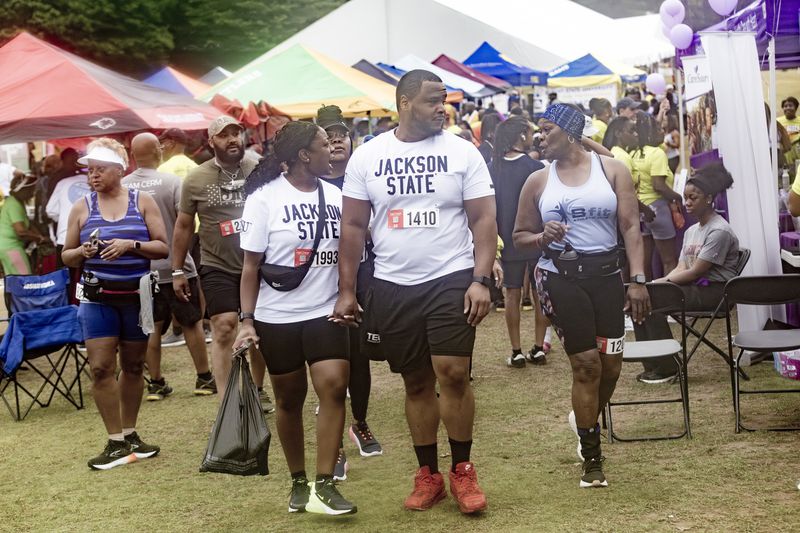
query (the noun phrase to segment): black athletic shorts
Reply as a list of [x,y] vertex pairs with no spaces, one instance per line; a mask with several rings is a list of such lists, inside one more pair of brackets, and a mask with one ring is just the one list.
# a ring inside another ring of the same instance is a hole
[[365,300],[364,328],[370,343],[370,335],[379,342],[381,352],[388,362],[392,371],[398,373],[408,373],[429,364],[432,355],[472,357],[475,338],[475,328],[469,325],[464,310],[464,296],[472,281],[472,269],[453,273],[418,285],[404,286],[374,278]]
[[235,274],[211,267],[205,266],[200,267],[200,279],[206,302],[206,312],[209,318],[222,313],[231,312],[238,313],[240,309],[240,285],[241,273]]
[[501,263],[503,270],[503,285],[505,288],[518,289],[523,287],[525,272],[528,267],[528,261],[524,260],[507,260],[501,259]]
[[624,315],[625,291],[623,282],[620,274],[581,279],[569,278],[537,267],[533,273],[541,307],[557,333],[568,355],[571,355],[598,348],[598,338],[618,339],[624,337]]
[[173,314],[179,325],[187,327],[194,325],[197,321],[201,319],[200,310],[200,304],[198,283],[196,277],[188,279],[191,295],[188,302],[184,302],[178,299],[173,289],[172,283],[160,283],[158,292],[154,295],[153,312],[154,322],[168,321]]
[[259,339],[259,348],[264,357],[269,374],[280,375],[293,372],[305,367],[306,362],[310,366],[319,361],[334,359],[349,360],[349,351],[348,329],[329,321],[326,315],[319,318],[299,322],[280,324],[274,324],[257,321],[253,322]]

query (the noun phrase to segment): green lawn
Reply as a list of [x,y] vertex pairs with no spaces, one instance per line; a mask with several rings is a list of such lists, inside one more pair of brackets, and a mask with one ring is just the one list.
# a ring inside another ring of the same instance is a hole
[[[570,376],[566,357],[556,344],[546,366],[509,369],[503,363],[508,348],[502,314],[493,312],[479,330],[474,369],[477,416],[473,456],[490,509],[480,517],[462,517],[450,497],[429,512],[413,513],[402,509],[416,465],[404,418],[401,382],[383,363],[373,363],[373,388],[368,421],[385,448],[383,457],[362,459],[349,441],[345,444],[352,468],[341,492],[359,505],[358,515],[333,519],[305,514],[289,515],[286,510],[289,481],[279,442],[274,435],[270,456],[271,476],[242,478],[197,472],[216,411],[217,398],[196,398],[191,395],[194,376],[186,348],[165,349],[164,372],[177,392],[164,402],[143,404],[138,429],[146,441],[161,444],[161,455],[103,473],[89,470],[85,461],[101,450],[106,435],[89,395],[87,408],[79,412],[60,399],[46,409],[34,409],[25,421],[16,424],[4,410],[0,416],[0,531],[279,531],[310,530],[387,531],[792,531],[800,525],[800,492],[795,488],[800,472],[797,457],[800,434],[760,432],[734,435],[729,378],[723,361],[714,354],[702,351],[690,364],[690,391],[694,439],[678,441],[604,444],[609,489],[578,490],[580,468],[575,456],[575,438],[568,426]],[[627,410],[614,417],[618,431],[666,431],[680,427],[679,405]],[[800,397],[750,400],[745,409],[751,421],[800,422]],[[677,385],[643,386],[633,380],[640,367],[632,364],[624,368],[616,398],[677,392]],[[749,368],[757,383],[793,385],[776,376],[769,363]],[[306,409],[308,464],[313,465],[314,400],[310,397]],[[439,439],[441,455],[449,451],[443,431]],[[523,313],[524,328],[532,328],[532,313]],[[449,457],[441,457],[442,467],[449,465]]]

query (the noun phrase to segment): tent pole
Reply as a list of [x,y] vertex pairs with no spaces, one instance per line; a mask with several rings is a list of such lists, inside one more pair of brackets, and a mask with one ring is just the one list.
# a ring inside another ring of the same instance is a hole
[[675,68],[677,81],[676,85],[678,96],[679,137],[679,161],[681,169],[688,169],[686,158],[685,127],[684,119],[683,82],[682,69],[676,65]]
[[778,183],[778,144],[777,121],[778,112],[777,105],[776,70],[775,47],[775,40],[773,36],[768,43],[769,63],[769,99],[772,116],[770,121],[769,132],[771,143],[773,180],[773,184]]

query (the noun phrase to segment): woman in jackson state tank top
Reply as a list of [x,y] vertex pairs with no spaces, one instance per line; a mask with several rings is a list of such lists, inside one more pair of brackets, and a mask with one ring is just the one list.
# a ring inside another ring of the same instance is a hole
[[[88,154],[77,162],[89,166],[88,179],[93,192],[74,203],[69,216],[68,229],[62,256],[65,265],[85,270],[84,294],[78,312],[86,344],[89,363],[93,376],[93,396],[108,433],[108,442],[102,453],[88,462],[90,468],[105,470],[143,458],[155,456],[160,448],[142,442],[135,430],[136,422],[143,389],[143,367],[148,337],[139,325],[138,287],[140,278],[149,273],[151,259],[167,258],[166,230],[158,208],[153,198],[122,187],[121,181],[128,162],[124,147],[112,139],[102,138],[90,143]],[[115,376],[116,354],[119,349],[122,372],[118,381]],[[104,290],[102,295],[91,287]]]
[[618,233],[622,234],[635,284],[628,291],[627,297],[634,321],[641,321],[649,311],[649,299],[643,278],[643,250],[636,199],[629,171],[619,161],[587,152],[581,144],[586,117],[575,107],[558,104],[550,107],[540,120],[544,156],[552,162],[550,166],[533,174],[523,187],[514,232],[514,245],[519,249],[540,249],[543,253],[535,270],[536,285],[542,307],[555,328],[570,359],[573,375],[571,425],[579,437],[578,451],[584,465],[579,487],[595,487],[608,486],[602,467],[598,417],[612,394],[621,369],[624,328],[625,292],[619,268]]

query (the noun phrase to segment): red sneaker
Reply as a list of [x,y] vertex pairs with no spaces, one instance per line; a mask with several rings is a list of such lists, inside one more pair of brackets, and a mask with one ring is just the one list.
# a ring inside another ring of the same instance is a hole
[[404,505],[406,509],[422,511],[427,510],[431,508],[446,496],[443,477],[440,472],[431,475],[429,466],[424,466],[419,469],[416,474],[414,480],[414,488],[412,492],[405,500]]
[[478,484],[475,468],[472,462],[457,463],[455,472],[449,471],[450,486],[450,490],[453,496],[457,501],[460,511],[465,514],[469,514],[479,512],[485,510],[487,506],[487,500],[485,495]]

